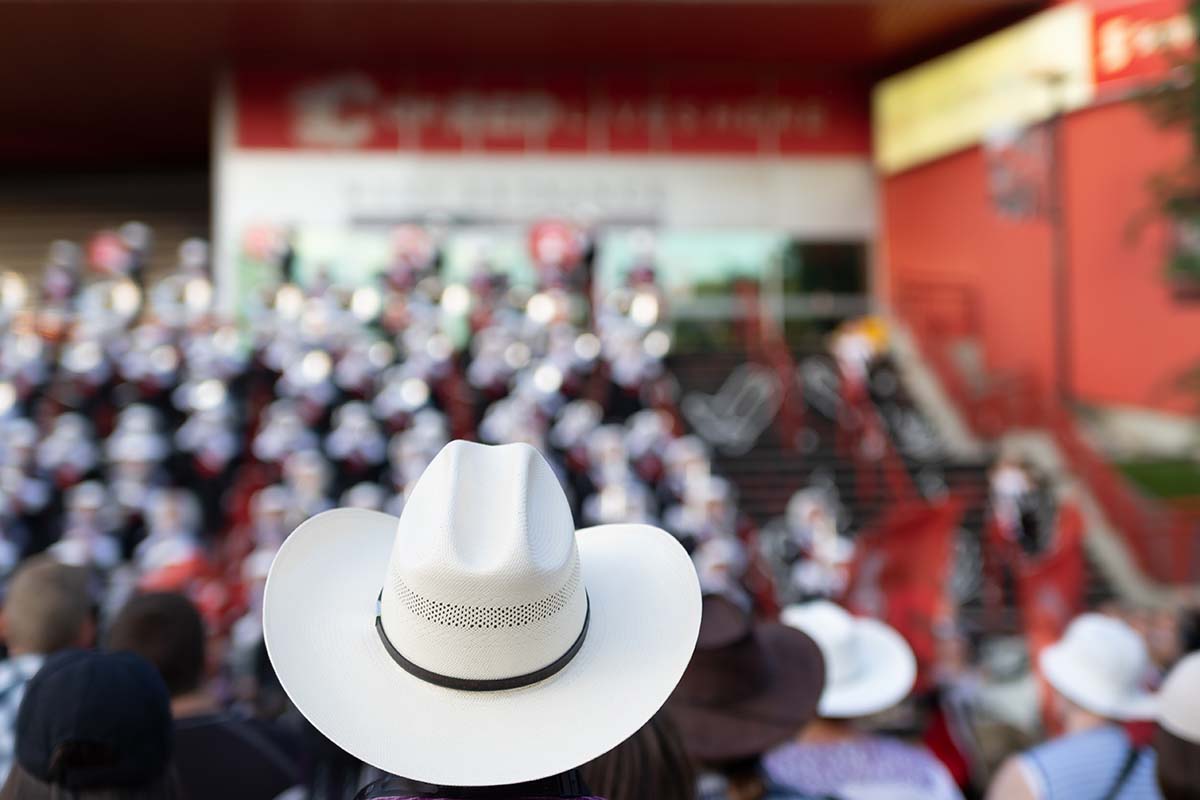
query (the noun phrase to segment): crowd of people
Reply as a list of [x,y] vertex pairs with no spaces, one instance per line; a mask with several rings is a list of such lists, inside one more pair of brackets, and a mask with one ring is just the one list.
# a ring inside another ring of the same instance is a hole
[[[492,446],[455,441],[440,450],[413,489],[402,517],[354,507],[325,511],[300,524],[280,549],[263,602],[269,659],[292,705],[337,749],[365,765],[338,796],[373,800],[419,798],[775,798],[962,798],[946,766],[924,749],[879,731],[876,721],[910,698],[916,678],[914,653],[897,630],[822,599],[789,606],[774,620],[761,619],[730,595],[703,590],[686,551],[672,535],[644,522],[607,524],[575,530],[567,496],[549,464],[527,444]],[[331,765],[280,725],[223,710],[209,681],[208,637],[199,609],[181,593],[145,592],[130,599],[97,641],[86,570],[39,556],[22,565],[11,583],[3,614],[10,659],[3,664],[4,732],[12,758],[2,798],[311,797],[312,774]],[[1152,695],[1146,682],[1151,660],[1137,632],[1114,617],[1087,612],[1040,656],[1039,667],[1053,697],[1059,734],[1007,760],[992,779],[988,798],[1195,798],[1200,787],[1200,654],[1183,657]]]
[[[135,223],[93,241],[87,260],[102,273],[85,282],[84,252],[65,242],[52,246],[40,291],[15,274],[0,275],[0,567],[7,660],[0,664],[0,798],[52,797],[61,788],[81,798],[603,797],[608,798],[962,797],[984,790],[979,772],[949,769],[943,756],[879,731],[919,732],[923,724],[895,721],[920,690],[914,653],[899,631],[838,606],[855,547],[828,487],[797,487],[786,514],[762,533],[738,511],[735,487],[716,473],[709,444],[686,430],[676,411],[677,387],[664,363],[672,342],[649,247],[616,291],[594,302],[584,232],[556,224],[530,238],[537,285],[513,286],[482,257],[469,281],[444,280],[435,238],[411,226],[397,233],[394,257],[373,286],[339,287],[323,276],[295,284],[297,255],[283,236],[263,248],[282,278],[228,318],[218,307],[204,242],[187,241],[172,273],[150,280],[151,231]],[[1006,761],[991,778],[990,797],[1141,797],[1197,797],[1190,773],[1200,717],[1194,701],[1154,705],[1141,692],[1151,667],[1140,635],[1113,617],[1083,615],[1038,660],[1063,736]],[[995,514],[1025,547],[1027,489],[1003,463],[997,468]],[[1186,658],[1163,684],[1162,697],[1200,697],[1196,667]],[[865,370],[860,353],[834,351],[849,378]],[[1124,723],[1158,715],[1158,733]]]

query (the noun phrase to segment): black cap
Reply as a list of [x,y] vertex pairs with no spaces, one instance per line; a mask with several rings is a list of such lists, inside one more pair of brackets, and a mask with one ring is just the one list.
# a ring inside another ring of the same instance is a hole
[[149,785],[165,773],[172,754],[173,731],[168,690],[151,663],[132,653],[103,653],[73,650],[51,655],[28,685],[18,713],[16,729],[16,761],[35,779],[77,790],[84,789],[134,788]]

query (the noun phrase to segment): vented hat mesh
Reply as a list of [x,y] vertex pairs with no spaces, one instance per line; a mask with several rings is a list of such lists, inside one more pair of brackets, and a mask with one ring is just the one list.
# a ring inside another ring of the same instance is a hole
[[554,616],[562,611],[578,590],[581,579],[581,570],[578,560],[567,581],[562,588],[538,601],[512,606],[479,606],[439,602],[419,594],[406,584],[399,575],[394,576],[393,584],[400,603],[412,614],[433,623],[450,627],[482,629],[496,629],[516,627],[536,623]]

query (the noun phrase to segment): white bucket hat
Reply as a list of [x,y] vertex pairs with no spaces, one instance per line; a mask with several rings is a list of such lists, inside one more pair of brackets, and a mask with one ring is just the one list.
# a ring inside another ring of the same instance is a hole
[[1084,613],[1073,620],[1060,640],[1044,649],[1038,659],[1042,675],[1057,692],[1085,710],[1112,720],[1149,719],[1153,717],[1154,697],[1142,689],[1150,664],[1146,648],[1138,634],[1124,622],[1101,614]]
[[1158,696],[1158,723],[1166,731],[1191,743],[1200,744],[1200,653],[1194,653],[1182,659],[1171,671],[1160,688]]
[[298,527],[284,543],[271,568],[264,599],[264,639],[282,685],[304,716],[337,745],[369,764],[393,774],[430,783],[469,786],[517,783],[558,774],[601,755],[637,731],[664,703],[688,665],[698,634],[701,611],[699,584],[687,553],[669,534],[651,526],[622,523],[575,531],[566,497],[547,462],[529,445],[485,446],[456,440],[441,450],[418,481],[399,518],[363,509],[339,509],[315,516]]
[[781,614],[782,622],[807,634],[818,643],[825,660],[826,672],[825,687],[818,704],[818,714],[823,717],[841,719],[867,716],[889,709],[905,698],[913,687],[916,677],[916,661],[911,647],[895,629],[875,619],[853,616],[838,605],[824,600],[786,607]]

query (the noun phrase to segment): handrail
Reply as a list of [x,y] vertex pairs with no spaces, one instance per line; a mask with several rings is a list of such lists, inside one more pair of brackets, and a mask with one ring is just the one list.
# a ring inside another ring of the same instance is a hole
[[1080,435],[1074,415],[1056,399],[1049,396],[1029,375],[990,376],[985,386],[972,386],[950,356],[949,348],[963,342],[982,342],[982,315],[975,288],[953,280],[925,276],[901,281],[896,291],[895,313],[911,328],[918,350],[976,433],[990,439],[1016,427],[1039,427],[1050,431],[1071,468],[1091,489],[1111,522],[1123,535],[1144,572],[1154,579],[1174,583],[1194,581],[1200,574],[1200,514],[1188,508],[1173,507],[1142,495]]
[[[774,369],[780,380],[782,394],[780,410],[777,420],[781,438],[788,447],[796,448],[799,434],[804,426],[803,388],[796,378],[796,364],[782,331],[782,321],[764,312],[758,285],[747,282],[736,287],[746,312],[743,320],[742,337],[749,359],[762,362]],[[864,459],[859,448],[847,443],[847,438],[861,433],[862,428],[852,430],[843,422],[838,423],[838,446],[844,456],[853,462],[860,493],[868,493],[869,499],[883,502],[907,500],[917,496],[911,477],[877,408],[869,400],[855,408],[864,426],[869,425],[879,429],[884,449],[879,460]]]
[[803,424],[803,410],[801,390],[796,379],[796,365],[781,329],[781,323],[769,315],[764,314],[758,285],[748,281],[737,284],[736,291],[745,311],[741,327],[741,336],[748,360],[761,362],[773,370],[779,380],[781,396],[777,419],[780,436],[787,446],[794,447]]

